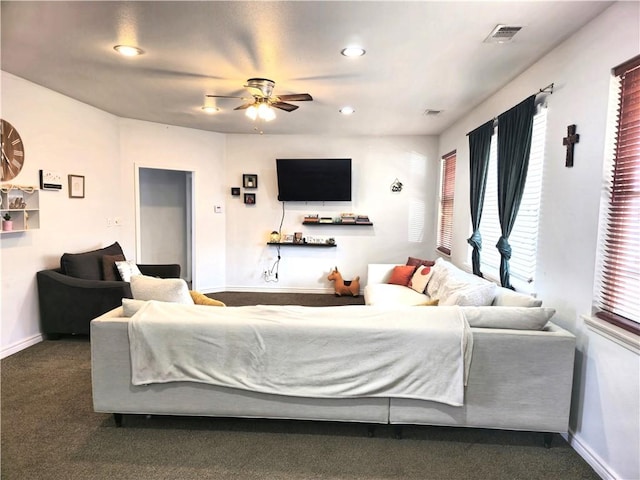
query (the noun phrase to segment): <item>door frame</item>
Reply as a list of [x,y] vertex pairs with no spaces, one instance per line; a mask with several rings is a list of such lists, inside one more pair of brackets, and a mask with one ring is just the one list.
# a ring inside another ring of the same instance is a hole
[[187,193],[191,200],[185,202],[187,213],[187,220],[191,233],[190,238],[187,242],[187,257],[191,274],[191,289],[194,289],[196,284],[195,253],[195,235],[196,231],[195,226],[195,175],[197,173],[193,170],[162,165],[134,163],[134,183],[135,205],[135,244],[136,258],[140,259],[142,254],[141,237],[141,216],[140,193],[140,169],[147,169],[185,172],[187,180],[186,187]]

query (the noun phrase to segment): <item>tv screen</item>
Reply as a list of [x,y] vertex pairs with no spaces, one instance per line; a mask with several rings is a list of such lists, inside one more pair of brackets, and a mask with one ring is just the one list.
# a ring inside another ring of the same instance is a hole
[[276,159],[278,190],[278,200],[283,201],[351,201],[351,159]]

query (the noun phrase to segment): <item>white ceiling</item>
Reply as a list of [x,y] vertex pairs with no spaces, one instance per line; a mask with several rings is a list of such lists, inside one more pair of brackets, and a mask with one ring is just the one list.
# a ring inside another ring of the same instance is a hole
[[[200,110],[206,94],[247,96],[243,86],[249,77],[265,77],[277,82],[273,94],[310,93],[315,101],[296,103],[301,107],[293,112],[277,111],[277,119],[259,127],[268,134],[421,135],[437,134],[526,69],[547,52],[613,3],[594,1],[465,2],[449,1],[317,1],[259,1],[25,2],[1,0],[1,69],[116,115],[172,125],[228,133],[252,133],[255,125],[240,111],[232,110],[244,101],[237,99],[216,99],[221,112],[210,116]],[[510,44],[488,44],[482,42],[497,24],[524,26]],[[136,44],[147,53],[134,59],[118,56],[112,48],[117,44]],[[340,56],[342,47],[360,43],[368,54],[356,59]],[[347,103],[357,110],[351,117],[342,116],[337,111]],[[443,110],[438,116],[424,116],[425,109]]]

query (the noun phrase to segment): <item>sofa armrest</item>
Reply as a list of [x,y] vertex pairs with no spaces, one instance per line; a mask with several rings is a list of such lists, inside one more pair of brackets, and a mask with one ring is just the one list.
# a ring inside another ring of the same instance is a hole
[[400,264],[368,264],[367,281],[367,285],[374,284],[387,283],[391,275],[393,268]]
[[130,283],[119,281],[86,280],[65,275],[58,269],[40,271],[36,273],[42,332],[46,334],[72,333],[83,334],[89,334],[90,320],[122,304],[122,298],[132,298]]
[[180,278],[181,268],[179,264],[138,264],[137,266],[143,275],[145,275],[163,278]]

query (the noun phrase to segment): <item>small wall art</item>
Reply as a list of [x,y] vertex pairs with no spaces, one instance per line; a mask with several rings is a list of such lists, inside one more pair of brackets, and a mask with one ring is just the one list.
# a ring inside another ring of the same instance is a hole
[[256,195],[252,193],[245,193],[244,196],[244,203],[250,205],[255,204],[256,202]]
[[247,189],[254,189],[258,187],[258,176],[255,174],[243,174],[243,187]]
[[70,174],[68,176],[68,180],[69,198],[85,198],[85,177],[83,176]]
[[231,195],[234,196],[240,196],[240,187],[231,187]]

